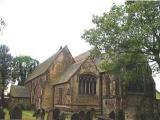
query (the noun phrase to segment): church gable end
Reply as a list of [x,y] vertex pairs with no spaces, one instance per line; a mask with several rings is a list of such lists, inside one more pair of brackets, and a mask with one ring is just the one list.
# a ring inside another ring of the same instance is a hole
[[65,49],[64,47],[61,53],[60,53],[54,61],[54,63],[50,66],[49,71],[50,80],[49,78],[50,81],[48,81],[52,83],[53,81],[54,80],[60,77],[67,68],[74,63],[75,63],[75,62],[68,48],[69,47],[65,47]]
[[[74,105],[75,106],[71,108],[74,109],[80,109],[85,108],[87,109],[92,108],[99,109],[99,84],[99,72],[96,67],[94,63],[90,57],[87,57],[81,65],[79,69],[70,80],[72,92],[72,105]],[[80,62],[79,60],[78,62]]]

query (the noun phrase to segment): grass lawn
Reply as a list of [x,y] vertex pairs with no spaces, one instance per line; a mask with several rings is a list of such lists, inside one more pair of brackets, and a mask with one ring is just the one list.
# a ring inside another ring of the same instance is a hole
[[[31,115],[33,115],[33,111],[31,111],[23,110],[22,115],[22,120],[36,120],[36,118]],[[9,113],[10,112],[6,109],[4,110],[5,112],[5,120],[10,120]],[[67,120],[71,120],[69,118],[72,116],[68,115],[67,114],[68,118],[65,119]],[[47,115],[45,115],[45,120],[47,119]],[[96,120],[96,118],[93,119]]]
[[[36,118],[31,116],[34,114],[33,113],[32,111],[28,111],[24,110],[22,114],[22,120],[36,120]],[[4,110],[6,114],[5,119],[6,120],[10,120],[9,115],[9,111],[5,109],[6,110]]]

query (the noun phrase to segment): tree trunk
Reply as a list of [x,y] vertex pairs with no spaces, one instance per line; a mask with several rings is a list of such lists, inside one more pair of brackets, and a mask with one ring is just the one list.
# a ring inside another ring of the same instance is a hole
[[4,91],[5,85],[3,77],[2,78],[2,87],[1,100],[1,106],[3,109],[4,105]]
[[1,106],[3,109],[4,105],[4,89],[2,89],[1,98]]

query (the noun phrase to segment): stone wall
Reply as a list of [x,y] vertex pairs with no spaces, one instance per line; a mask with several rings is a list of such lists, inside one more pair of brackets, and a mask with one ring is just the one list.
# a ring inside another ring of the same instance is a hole
[[153,111],[154,111],[153,106],[154,104],[152,100],[153,100],[153,98],[147,97],[143,96],[145,95],[140,95],[136,94],[138,95],[128,95],[126,99],[125,100],[125,119],[128,120],[138,120],[138,116],[141,116],[146,114],[151,115],[152,115]]
[[52,86],[47,83],[44,88],[42,94],[42,103],[41,104],[43,109],[48,110],[52,109],[53,107],[53,95],[54,91],[53,86]]
[[[71,84],[71,89],[72,89],[71,91],[72,95],[71,99],[72,109],[76,111],[76,110],[87,109],[93,108],[98,109],[100,109],[100,90],[99,85],[100,87],[99,78],[99,74],[96,67],[93,62],[89,57],[88,60],[87,59],[83,65],[82,63],[82,65],[75,75],[72,78],[70,82]],[[81,75],[82,74],[92,74],[96,76],[97,77],[96,84],[96,94],[94,95],[80,95],[79,92],[79,75]]]
[[153,117],[152,115],[154,111],[155,97],[154,92],[155,88],[153,79],[149,77],[146,80],[144,86],[145,84],[145,91],[140,93],[136,93],[136,92],[129,93],[126,88],[127,88],[126,84],[120,85],[119,81],[117,80],[115,76],[109,76],[109,78],[108,80],[105,74],[104,74],[102,78],[103,78],[102,82],[103,106],[103,114],[108,117],[111,112],[114,111],[117,115],[118,111],[120,111],[122,110],[124,114],[125,118],[125,120],[143,120],[141,119],[149,120]]
[[73,58],[68,49],[67,47],[66,49],[61,52],[56,59],[55,61],[54,59],[54,63],[50,66],[49,71],[49,79],[50,81],[48,82],[51,82],[59,77],[67,68],[67,67],[75,62]]
[[41,103],[40,102],[40,98],[41,100],[44,84],[46,81],[47,83],[46,74],[42,74],[44,75],[41,75],[32,80],[30,80],[30,81],[26,83],[26,85],[29,89],[31,98],[31,104],[33,104],[38,108],[39,108]]
[[[56,85],[54,88],[55,92],[54,97],[54,105],[70,105],[71,103],[71,97],[70,88],[70,84],[68,83],[64,83],[66,84]],[[61,95],[63,96],[60,96],[60,90],[61,88],[62,92]],[[60,98],[61,100],[62,101],[59,100]]]
[[109,115],[112,111],[116,111],[117,107],[116,101],[118,100],[115,98],[111,98],[109,99],[103,99],[103,112],[104,116],[109,117]]

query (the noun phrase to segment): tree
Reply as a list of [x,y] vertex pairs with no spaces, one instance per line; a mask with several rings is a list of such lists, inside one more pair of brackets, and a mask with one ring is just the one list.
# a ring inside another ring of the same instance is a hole
[[6,25],[5,21],[0,17],[0,33],[2,30]]
[[[130,2],[130,1],[125,3],[125,5],[121,5],[121,6],[114,5],[108,13],[104,13],[103,16],[94,16],[93,18],[93,22],[96,26],[95,27],[85,31],[85,32],[82,37],[84,39],[88,42],[95,47],[95,50],[101,53],[106,54],[107,52],[107,55],[105,55],[105,60],[107,56],[109,60],[108,62],[113,61],[117,61],[115,66],[114,64],[114,69],[120,66],[119,60],[120,61],[125,65],[125,66],[132,63],[144,63],[149,61],[156,62],[159,66],[156,68],[160,68],[160,13],[160,1],[138,1]],[[144,59],[137,58],[136,56],[143,56]],[[112,68],[113,70],[113,65]]]
[[30,73],[36,68],[39,64],[38,60],[36,60],[32,58],[29,56],[17,56],[19,57],[15,57],[13,60],[13,66],[12,64],[13,70],[13,75],[12,73],[13,79],[18,81],[18,85],[24,85],[25,81]]
[[2,106],[3,108],[4,98],[4,91],[6,88],[8,84],[11,79],[11,69],[12,57],[10,53],[9,55],[9,48],[5,45],[0,45],[0,88],[1,98]]
[[[159,22],[160,16],[160,1],[150,1],[146,2],[144,1],[140,1],[138,2],[128,2],[126,3],[127,7],[126,9],[129,15],[128,20],[129,21],[131,21],[130,23],[128,22],[128,32],[132,34],[133,35],[129,37],[134,40],[134,42],[138,43],[138,47],[140,47],[140,51],[138,52],[142,52],[145,56],[146,55],[149,61],[153,61],[157,63],[158,67],[156,68],[159,72],[160,64],[160,20]],[[135,37],[132,37],[133,36]]]

